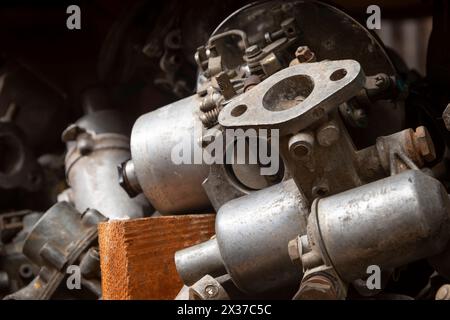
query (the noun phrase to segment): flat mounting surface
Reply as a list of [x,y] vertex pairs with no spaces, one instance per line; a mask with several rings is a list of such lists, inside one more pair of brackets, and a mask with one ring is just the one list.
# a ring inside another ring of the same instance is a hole
[[325,114],[354,96],[364,87],[365,76],[359,63],[353,60],[339,60],[300,64],[283,69],[265,80],[247,92],[235,98],[223,108],[219,116],[219,123],[225,127],[259,127],[287,129],[279,125],[294,125],[297,131],[303,129]]

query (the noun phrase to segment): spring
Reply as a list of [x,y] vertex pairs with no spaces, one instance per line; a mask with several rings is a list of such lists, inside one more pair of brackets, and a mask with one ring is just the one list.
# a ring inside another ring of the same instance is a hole
[[201,121],[206,128],[209,128],[213,126],[217,123],[219,112],[220,114],[220,109],[216,107],[215,108],[211,110],[201,114],[200,117],[199,117]]
[[204,97],[204,98],[201,102],[200,106],[200,110],[203,112],[207,112],[213,110],[217,105],[217,101],[219,100],[220,96],[221,95],[215,92],[213,92]]

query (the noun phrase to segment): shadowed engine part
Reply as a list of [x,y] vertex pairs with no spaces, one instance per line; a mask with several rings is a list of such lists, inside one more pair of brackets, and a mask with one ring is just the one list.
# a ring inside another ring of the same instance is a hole
[[[104,110],[92,113],[82,118],[75,124],[68,127],[63,134],[63,139],[67,144],[67,153],[65,161],[67,180],[70,188],[64,192],[69,201],[73,202],[75,206],[80,212],[90,208],[94,208],[103,212],[105,216],[111,219],[143,217],[146,213],[150,213],[150,208],[146,200],[141,196],[131,200],[118,183],[117,166],[130,158],[129,143],[126,126],[118,112],[110,110]],[[64,199],[64,195],[59,198]]]
[[36,191],[43,187],[43,174],[42,169],[28,144],[24,134],[21,129],[11,122],[4,122],[0,121],[0,188],[7,189],[22,188],[29,191]]
[[[90,255],[89,247],[97,245],[97,223],[108,220],[102,214],[95,210],[90,209],[82,213],[78,212],[73,206],[66,202],[59,202],[52,207],[39,219],[26,238],[23,247],[23,253],[35,264],[40,267],[38,275],[31,281],[29,285],[16,292],[4,298],[17,300],[26,299],[50,299],[66,275],[67,267],[79,266],[82,275],[84,270],[83,265],[86,265],[86,256]],[[99,279],[92,279],[88,277],[83,281],[84,285],[96,294],[101,295]]]

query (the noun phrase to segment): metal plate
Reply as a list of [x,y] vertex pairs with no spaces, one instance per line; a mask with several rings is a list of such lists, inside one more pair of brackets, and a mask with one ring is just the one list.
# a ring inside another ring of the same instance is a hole
[[295,132],[305,128],[342,103],[350,99],[364,87],[365,76],[359,63],[353,60],[341,60],[339,61],[328,61],[296,65],[282,70],[273,75],[251,90],[239,96],[223,108],[219,116],[219,123],[225,127],[277,127],[283,132]]

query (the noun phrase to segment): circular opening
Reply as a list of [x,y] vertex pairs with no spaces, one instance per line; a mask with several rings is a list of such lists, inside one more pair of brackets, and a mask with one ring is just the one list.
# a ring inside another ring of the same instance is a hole
[[293,150],[293,153],[296,158],[302,158],[308,155],[310,150],[307,146],[300,144],[299,144],[295,146]]
[[330,75],[330,80],[335,81],[341,80],[342,79],[346,76],[347,72],[345,69],[339,69],[335,71]]
[[179,49],[180,46],[182,41],[181,36],[179,32],[172,32],[165,38],[165,42],[167,46],[171,49]]
[[18,167],[21,159],[21,151],[20,142],[15,136],[11,135],[4,135],[0,137],[0,174],[9,175],[13,174]]
[[314,86],[313,80],[309,76],[303,75],[295,75],[282,80],[270,88],[263,97],[263,104],[264,108],[270,111],[281,111],[289,109],[300,104],[310,95],[313,90]]
[[328,191],[329,191],[328,188],[324,187],[314,187],[312,191],[314,197],[323,197],[323,196],[327,195]]
[[234,117],[238,117],[245,113],[247,110],[247,106],[245,105],[238,105],[232,109],[231,114]]
[[19,269],[19,274],[20,272],[21,277],[25,278],[29,278],[33,275],[31,266],[27,264],[22,264]]

